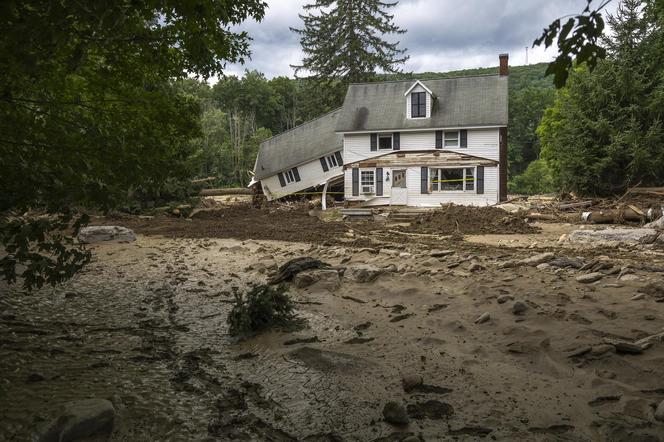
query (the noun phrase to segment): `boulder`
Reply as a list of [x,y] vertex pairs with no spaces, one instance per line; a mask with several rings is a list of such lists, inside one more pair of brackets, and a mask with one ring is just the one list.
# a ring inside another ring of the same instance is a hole
[[111,434],[115,419],[115,409],[110,401],[103,399],[86,399],[81,401],[70,402],[63,405],[61,414],[54,420],[51,423],[46,431],[39,440],[42,442],[66,442],[101,434]]
[[509,301],[514,299],[515,298],[511,295],[507,294],[502,294],[504,295],[500,295],[497,297],[497,301],[499,304],[503,304]]
[[640,244],[648,244],[654,242],[658,236],[657,230],[650,228],[611,228],[602,230],[576,230],[570,233],[568,240],[571,242],[585,243],[590,242],[614,242]]
[[405,392],[409,392],[414,389],[422,385],[423,383],[423,379],[421,375],[417,374],[406,374],[402,376],[402,385]]
[[592,273],[580,275],[576,277],[576,281],[582,283],[587,284],[592,283],[598,281],[603,278],[604,274],[598,272],[594,272]]
[[454,254],[456,252],[453,250],[432,250],[429,254],[429,256],[438,258],[439,257],[443,257]]
[[351,279],[355,281],[361,283],[365,283],[372,282],[381,274],[385,271],[373,265],[365,264],[358,264],[348,268],[349,272],[348,273]]
[[519,264],[532,266],[536,266],[540,264],[548,262],[554,259],[555,255],[550,252],[538,254],[531,257],[520,260]]
[[394,401],[389,401],[391,402],[386,403],[383,409],[382,413],[385,420],[388,423],[400,426],[409,424],[409,418],[405,408],[400,404]]
[[659,421],[664,422],[664,400],[658,404],[654,414],[655,419]]
[[296,287],[301,288],[309,287],[314,284],[319,283],[327,288],[331,290],[335,290],[339,288],[341,284],[341,280],[338,271],[333,269],[318,269],[314,270],[311,270],[300,272],[293,277],[293,283]]
[[490,320],[490,314],[487,312],[485,312],[477,318],[474,322],[477,324],[481,324],[486,322]]
[[80,229],[78,236],[78,241],[82,243],[94,243],[106,241],[117,241],[126,242],[135,241],[136,237],[133,231],[125,227],[117,226],[88,226]]
[[516,301],[513,305],[512,310],[513,314],[518,315],[519,315],[525,312],[528,308],[527,304],[523,302],[519,301]]

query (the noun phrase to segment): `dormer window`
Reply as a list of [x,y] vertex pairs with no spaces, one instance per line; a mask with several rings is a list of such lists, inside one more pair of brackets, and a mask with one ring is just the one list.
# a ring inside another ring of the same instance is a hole
[[411,95],[411,118],[426,118],[426,92],[412,92]]

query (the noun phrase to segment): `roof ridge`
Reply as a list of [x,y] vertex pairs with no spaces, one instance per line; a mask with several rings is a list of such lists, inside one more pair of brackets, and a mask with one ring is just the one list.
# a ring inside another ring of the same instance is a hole
[[431,78],[417,78],[397,80],[391,80],[367,82],[361,82],[351,83],[348,85],[363,85],[372,84],[395,83],[411,82],[420,81],[427,81],[448,80],[461,79],[465,78],[488,77],[500,77],[499,72],[494,74],[475,74],[456,76],[447,77]]
[[337,111],[341,110],[343,106],[334,109],[326,113],[307,121],[300,124],[292,128],[280,133],[274,135],[264,140],[259,144],[261,144],[279,137],[302,127],[315,121],[323,118]]

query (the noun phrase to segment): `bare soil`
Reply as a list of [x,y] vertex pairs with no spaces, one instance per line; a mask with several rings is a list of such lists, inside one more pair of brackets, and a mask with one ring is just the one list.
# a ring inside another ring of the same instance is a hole
[[[109,398],[117,409],[117,422],[110,441],[197,440],[312,441],[486,440],[513,441],[664,441],[664,423],[654,420],[654,406],[664,399],[664,343],[656,341],[639,355],[620,352],[605,343],[614,340],[634,341],[664,331],[664,294],[652,288],[663,280],[664,254],[646,247],[604,248],[558,244],[556,238],[571,227],[549,224],[541,233],[469,235],[463,240],[441,239],[439,230],[394,233],[394,226],[363,223],[325,222],[303,213],[234,209],[214,219],[185,220],[169,218],[96,220],[137,229],[138,241],[129,244],[105,243],[92,246],[95,261],[68,284],[27,294],[15,287],[0,287],[0,440],[30,440],[51,418],[60,402],[90,397]],[[309,326],[298,332],[271,331],[239,342],[229,338],[226,317],[231,305],[233,288],[266,281],[278,266],[298,256],[310,256],[346,270],[339,288],[320,282],[305,288],[289,287],[301,315]],[[591,266],[583,270],[570,267],[505,265],[547,251]],[[382,409],[391,400],[404,405],[411,423],[397,427],[383,421]],[[369,265],[381,272],[371,283],[353,280],[353,268]],[[601,280],[591,284],[578,283],[575,277],[594,271],[602,273]],[[422,376],[423,384],[404,389],[402,379]],[[515,302],[525,304],[525,312],[513,313]],[[431,249],[450,251],[432,259]],[[44,380],[28,382],[38,372]],[[475,323],[486,312],[488,321]]]

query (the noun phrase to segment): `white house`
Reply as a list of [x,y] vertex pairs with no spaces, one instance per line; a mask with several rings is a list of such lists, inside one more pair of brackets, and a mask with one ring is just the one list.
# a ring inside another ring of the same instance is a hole
[[[499,73],[495,75],[470,76],[429,80],[411,80],[354,84],[349,86],[342,108],[263,143],[256,165],[256,179],[261,180],[265,194],[271,199],[305,188],[324,183],[343,174],[345,200],[354,205],[369,206],[407,206],[434,207],[446,202],[470,205],[490,205],[506,199],[508,96],[508,55],[501,55]],[[343,147],[342,155],[325,170],[323,158],[339,150]]]

